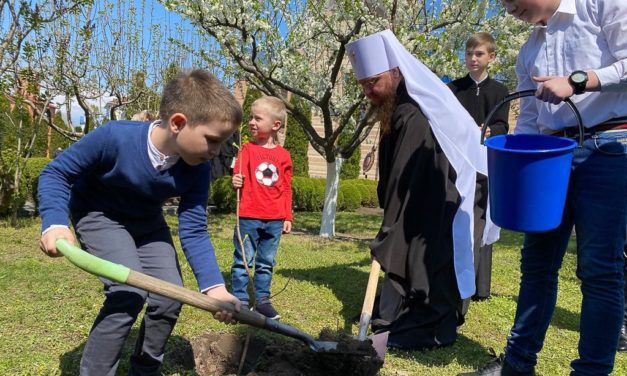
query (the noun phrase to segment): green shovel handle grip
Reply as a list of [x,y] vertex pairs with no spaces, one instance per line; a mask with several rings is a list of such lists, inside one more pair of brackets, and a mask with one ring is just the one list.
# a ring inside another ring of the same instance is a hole
[[77,247],[72,245],[64,239],[58,239],[55,243],[57,248],[70,262],[89,273],[106,278],[112,281],[125,284],[129,278],[130,269],[122,265],[118,264],[99,258],[88,253]]

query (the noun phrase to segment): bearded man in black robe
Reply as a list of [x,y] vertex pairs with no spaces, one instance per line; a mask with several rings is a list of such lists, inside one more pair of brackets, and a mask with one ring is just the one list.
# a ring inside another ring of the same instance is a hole
[[[474,274],[472,262],[472,242],[476,236],[473,223],[473,205],[477,166],[485,168],[482,154],[476,152],[480,147],[478,130],[471,118],[443,83],[433,80],[433,74],[422,66],[417,72],[413,72],[414,63],[389,30],[362,39],[347,45],[348,54],[364,94],[374,108],[380,127],[378,199],[384,212],[381,228],[370,246],[372,255],[380,264],[385,273],[385,280],[373,313],[372,328],[375,333],[389,331],[388,346],[406,349],[425,349],[453,344],[457,337],[456,328],[463,320],[460,311],[462,299],[474,294]],[[406,70],[432,79],[425,85],[433,85],[437,94],[416,89],[416,76],[408,83]],[[446,126],[439,127],[433,116],[452,119],[461,130]],[[438,96],[444,96],[443,106],[453,106],[444,110],[430,101],[442,101]],[[476,145],[465,141],[469,137],[476,137]],[[460,182],[457,169],[464,173]],[[417,102],[421,99],[426,99],[424,106]],[[458,132],[443,135],[439,132]],[[448,150],[443,149],[441,138]]]

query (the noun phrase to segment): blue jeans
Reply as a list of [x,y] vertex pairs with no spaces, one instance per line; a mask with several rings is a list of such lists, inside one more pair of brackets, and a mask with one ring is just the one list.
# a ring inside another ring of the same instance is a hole
[[580,324],[579,358],[571,363],[572,375],[607,375],[612,371],[618,339],[614,333],[619,333],[623,312],[623,248],[627,211],[627,131],[600,132],[586,139],[583,146],[575,150],[565,210],[561,224],[557,229],[544,233],[526,233],[522,250],[520,289],[515,319],[505,350],[507,362],[520,371],[529,371],[534,368],[556,305],[558,275],[573,226],[577,235],[577,277],[581,280],[582,302]]
[[[240,221],[240,231],[246,253],[246,259],[249,268],[254,274],[254,284],[255,298],[257,302],[264,300],[269,299],[273,268],[275,264],[275,258],[283,228],[283,220],[263,220],[243,218]],[[233,241],[235,246],[234,257],[234,261],[231,269],[232,287],[232,293],[240,300],[248,304],[249,298],[247,290],[248,282],[248,278],[243,260],[239,242],[237,238],[237,233],[234,233]],[[253,258],[254,260],[254,273],[253,270]]]

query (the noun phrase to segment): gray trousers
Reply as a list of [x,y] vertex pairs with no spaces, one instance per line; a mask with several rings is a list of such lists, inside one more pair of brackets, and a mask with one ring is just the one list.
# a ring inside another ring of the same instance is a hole
[[[134,352],[130,361],[129,375],[160,375],[159,371],[163,358],[166,343],[175,325],[181,308],[181,304],[167,298],[101,278],[104,285],[105,301],[93,325],[83,351],[80,367],[80,374],[87,376],[103,375],[115,376],[124,343],[138,315],[147,300],[147,308],[141,324]],[[145,220],[114,219],[100,212],[92,212],[73,216],[73,220],[78,239],[84,248],[93,255],[128,267],[133,270],[182,286],[182,277],[171,235],[165,221],[162,216]]]

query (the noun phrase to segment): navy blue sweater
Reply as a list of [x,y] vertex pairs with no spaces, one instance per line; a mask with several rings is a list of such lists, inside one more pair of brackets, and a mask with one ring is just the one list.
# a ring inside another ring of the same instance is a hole
[[184,253],[195,275],[201,290],[224,282],[219,270],[211,241],[207,231],[206,210],[210,177],[210,162],[194,166],[187,165],[182,159],[169,169],[162,171],[156,170],[150,162],[147,143],[149,123],[114,121],[98,128],[82,138],[47,165],[40,175],[38,191],[43,230],[54,224],[69,225],[68,209],[73,213],[99,211],[117,218],[141,219],[162,216],[162,206],[166,199],[181,196],[178,212],[179,222],[179,236]]

